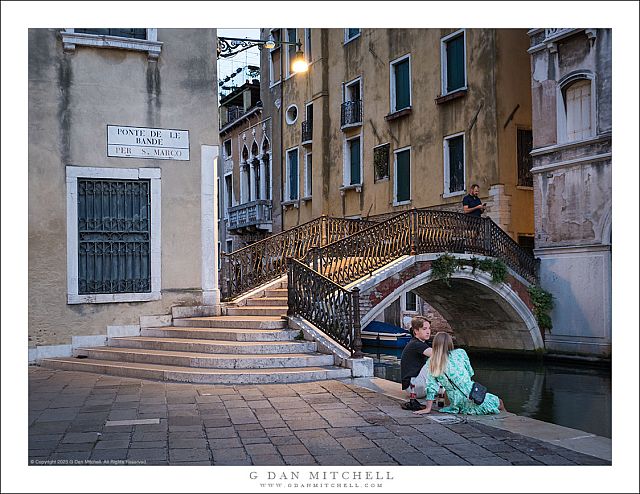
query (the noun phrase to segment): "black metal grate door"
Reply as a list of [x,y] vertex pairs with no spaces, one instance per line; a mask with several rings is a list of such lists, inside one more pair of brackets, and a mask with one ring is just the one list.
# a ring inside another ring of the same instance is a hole
[[151,291],[150,260],[150,180],[124,180],[78,179],[78,294],[91,294],[142,293]]

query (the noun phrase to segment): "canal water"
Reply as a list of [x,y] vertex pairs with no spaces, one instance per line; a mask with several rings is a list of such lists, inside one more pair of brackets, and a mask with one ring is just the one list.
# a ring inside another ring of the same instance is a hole
[[[475,380],[487,386],[489,391],[503,399],[508,410],[516,414],[595,434],[604,437],[611,438],[612,409],[611,402],[611,371],[609,367],[524,358],[511,355],[470,354],[471,363],[475,373]],[[362,351],[374,359],[374,376],[400,383],[400,357],[402,350],[378,347],[365,346]]]

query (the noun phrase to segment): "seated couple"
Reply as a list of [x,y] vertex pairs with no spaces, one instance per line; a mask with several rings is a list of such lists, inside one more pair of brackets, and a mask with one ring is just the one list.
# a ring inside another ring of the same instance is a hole
[[[430,322],[427,318],[420,316],[411,320],[411,332],[413,337],[404,348],[401,358],[402,389],[415,394],[403,407],[417,414],[431,413],[433,403],[441,385],[446,392],[448,404],[438,411],[446,413],[459,413],[473,415],[495,414],[506,410],[501,399],[495,395],[487,393],[482,404],[478,405],[468,398],[468,393],[471,389],[474,372],[464,349],[454,349],[453,340],[447,332],[438,332],[430,342]],[[426,398],[426,407],[413,398]],[[412,380],[415,385],[412,390]],[[466,391],[466,395],[461,390]]]

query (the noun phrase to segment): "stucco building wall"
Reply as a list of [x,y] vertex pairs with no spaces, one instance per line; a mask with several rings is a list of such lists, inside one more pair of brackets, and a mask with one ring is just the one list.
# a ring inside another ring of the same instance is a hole
[[[193,305],[202,303],[201,255],[201,145],[217,145],[217,111],[215,47],[216,40],[215,29],[157,29],[157,38],[163,45],[159,57],[154,59],[142,51],[76,45],[75,50],[64,50],[59,29],[29,29],[29,216],[29,345],[69,344],[72,336],[105,334],[107,325],[138,325],[141,315],[168,314],[172,305]],[[159,169],[161,177],[161,300],[143,302],[95,303],[67,304],[67,204],[66,167],[91,167],[111,169]],[[190,160],[186,161],[107,157],[107,125],[180,129],[189,130]]]

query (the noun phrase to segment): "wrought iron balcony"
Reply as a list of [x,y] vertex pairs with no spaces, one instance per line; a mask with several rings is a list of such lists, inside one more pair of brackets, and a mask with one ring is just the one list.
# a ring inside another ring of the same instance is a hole
[[354,126],[362,124],[363,113],[362,108],[362,100],[356,100],[352,101],[348,101],[341,104],[341,127]]
[[258,200],[232,207],[228,209],[227,230],[237,230],[246,229],[247,231],[264,230],[271,231],[272,217],[272,204],[271,200]]
[[221,122],[223,127],[233,122],[243,116],[246,112],[243,107],[239,106],[229,106],[227,112],[226,121]]
[[302,121],[302,144],[309,144],[312,142],[313,136],[312,138],[313,130],[313,122],[312,120]]

